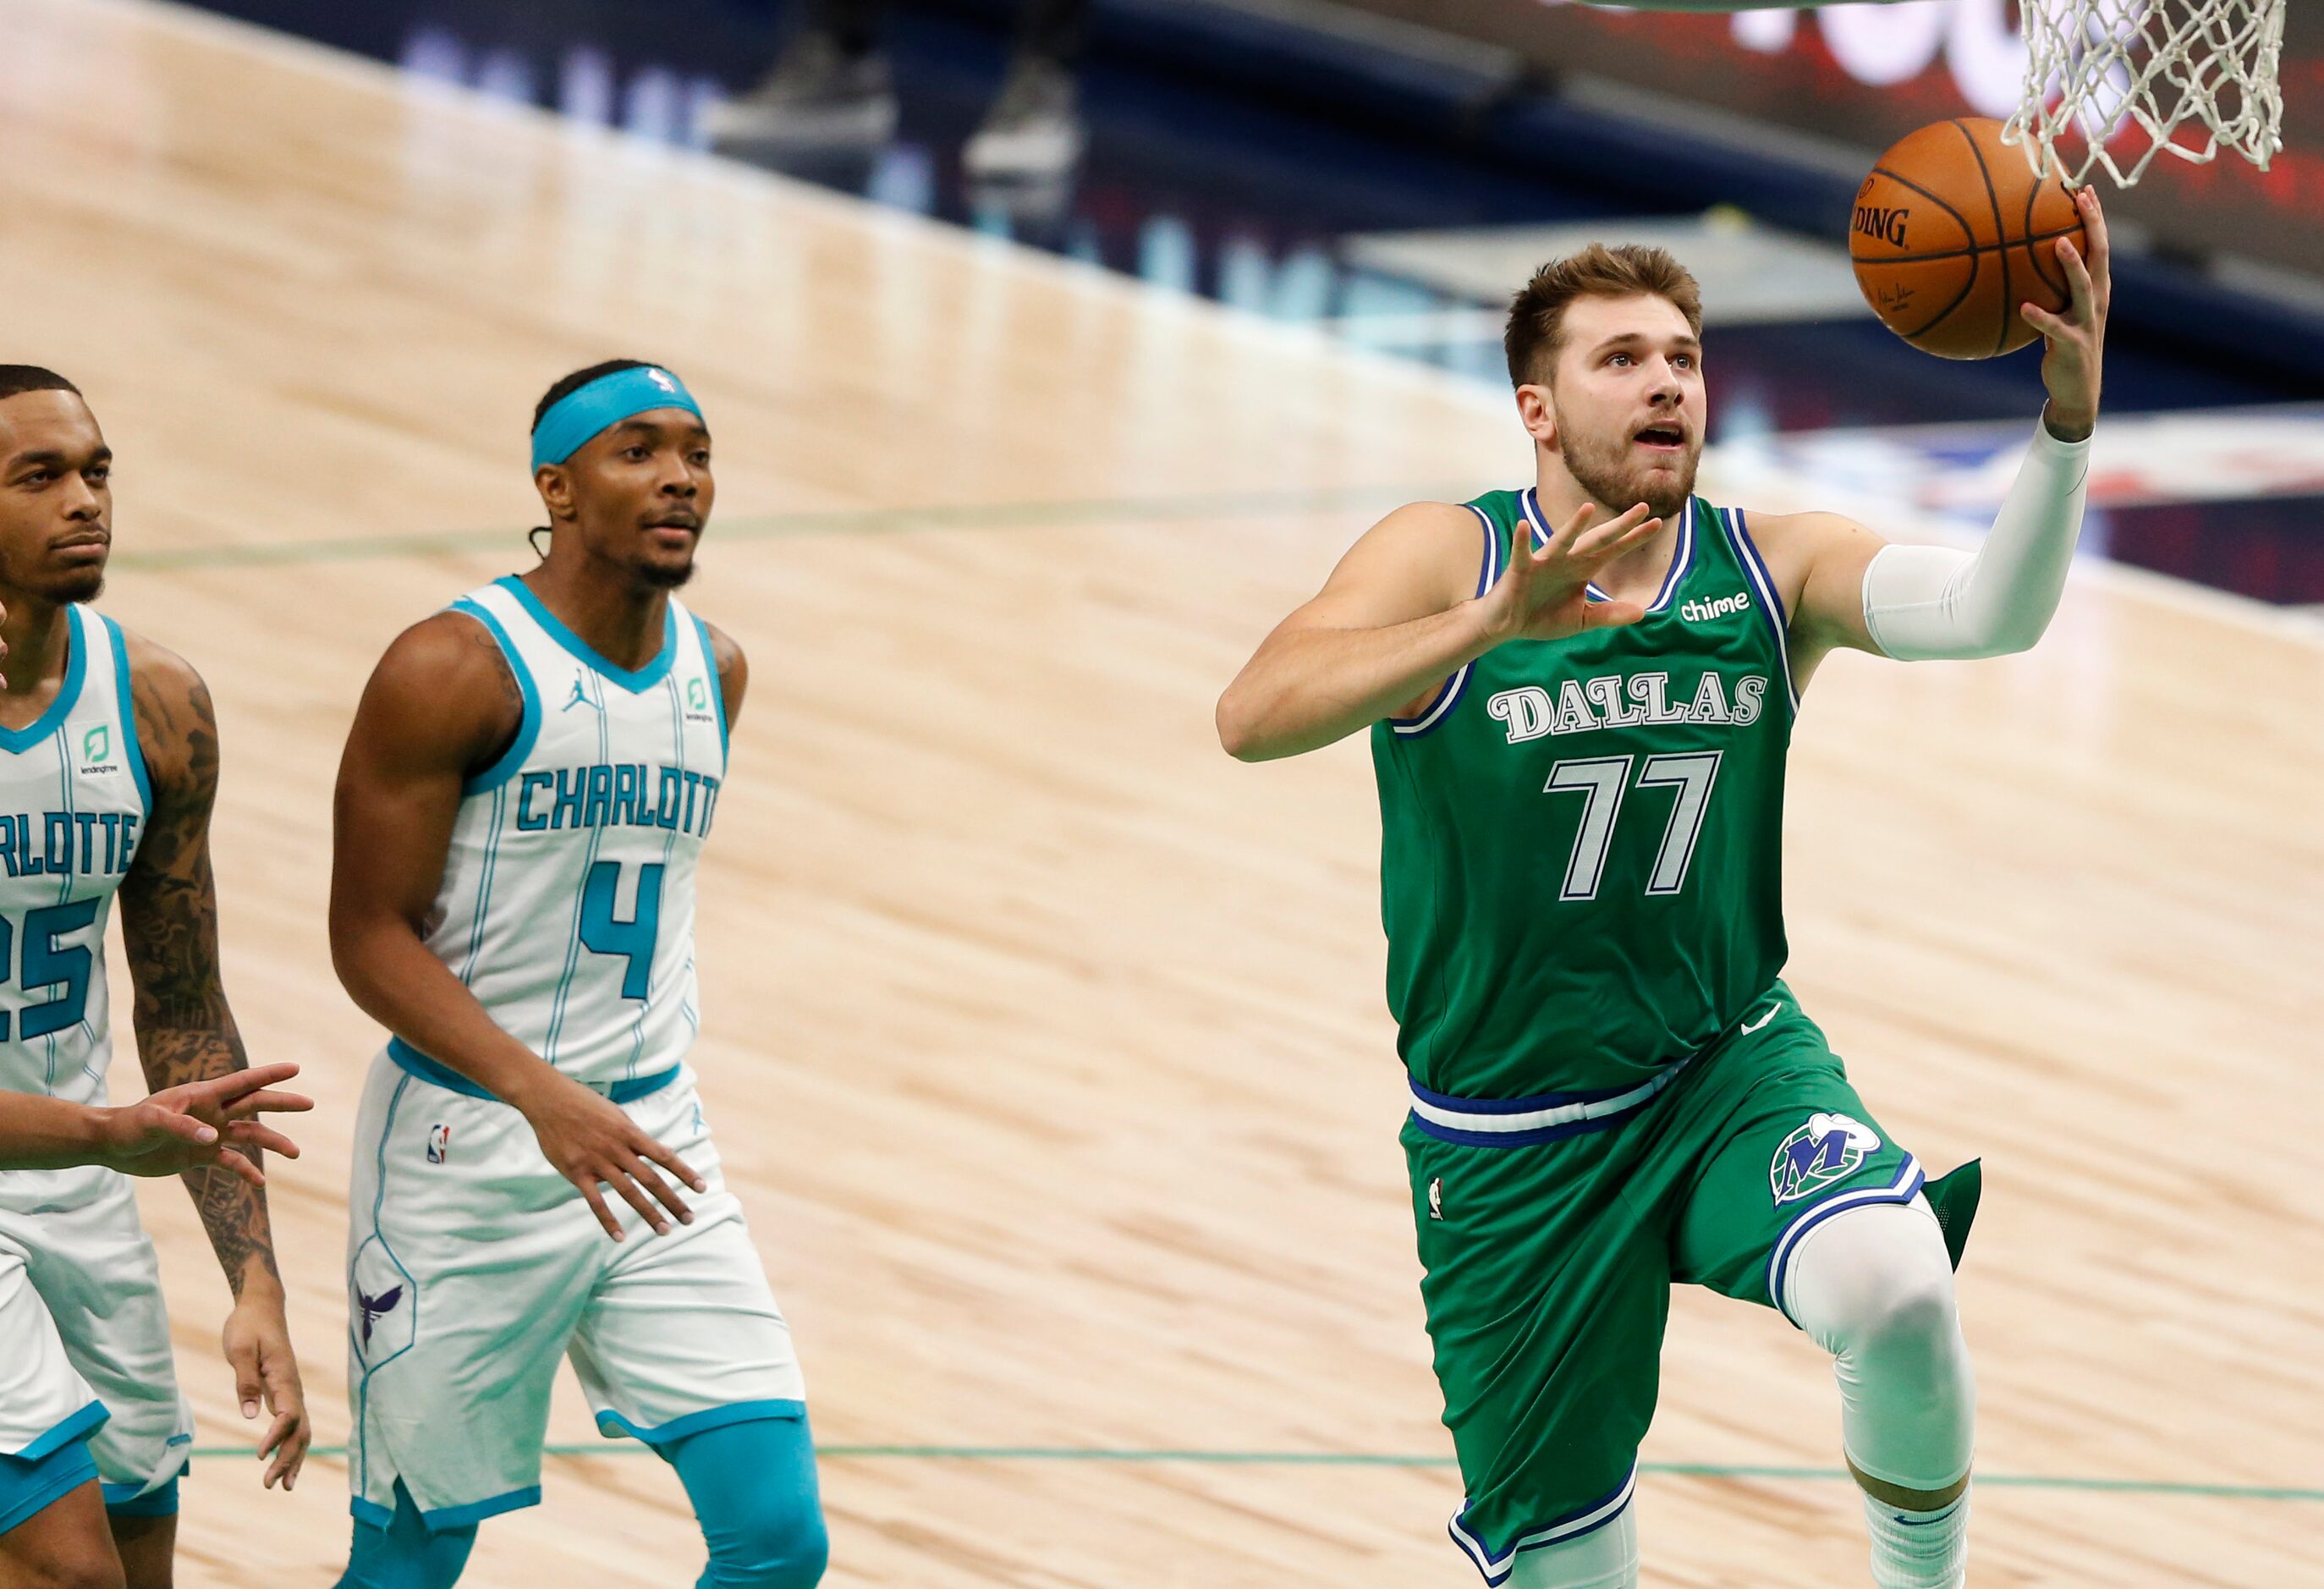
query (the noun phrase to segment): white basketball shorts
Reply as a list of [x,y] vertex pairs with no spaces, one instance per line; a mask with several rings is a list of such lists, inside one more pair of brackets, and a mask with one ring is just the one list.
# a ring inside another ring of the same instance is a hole
[[349,1359],[354,1432],[349,1467],[355,1515],[383,1526],[392,1515],[399,1480],[432,1530],[457,1527],[539,1501],[542,1449],[557,1362],[569,1356],[603,1433],[661,1446],[726,1422],[805,1416],[804,1385],[788,1326],[777,1307],[737,1200],[726,1188],[689,1071],[622,1106],[646,1133],[678,1152],[711,1188],[702,1195],[679,1187],[696,1219],[659,1237],[608,1187],[605,1196],[623,1220],[625,1241],[611,1241],[576,1188],[549,1165],[522,1114],[496,1100],[457,1093],[404,1070],[383,1052],[374,1063],[358,1115],[351,1193]]
[[122,1502],[160,1488],[183,1473],[193,1437],[192,1414],[176,1381],[168,1322],[153,1248],[140,1222],[129,1178],[100,1167],[0,1172],[0,1454],[41,1455],[87,1432],[108,1502]]

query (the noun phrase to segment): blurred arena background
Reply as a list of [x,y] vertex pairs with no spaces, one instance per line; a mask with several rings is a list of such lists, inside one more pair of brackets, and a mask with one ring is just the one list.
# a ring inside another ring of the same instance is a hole
[[[2004,0],[1682,17],[1521,0],[1093,0],[1035,158],[972,166],[962,152],[1012,83],[1012,0],[899,2],[876,30],[893,97],[862,134],[735,122],[804,25],[788,0],[0,0],[0,351],[78,379],[121,455],[112,612],[193,659],[217,694],[227,761],[218,832],[227,972],[255,1058],[298,1058],[324,1104],[273,1196],[320,1441],[346,1437],[341,1241],[351,1102],[377,1036],[337,993],[322,935],[330,781],[357,689],[384,641],[468,584],[525,564],[524,420],[549,380],[603,356],[661,359],[687,375],[720,439],[721,500],[693,602],[751,649],[757,684],[704,894],[705,1089],[812,1383],[839,1584],[1455,1584],[1474,1580],[1441,1533],[1458,1499],[1423,1337],[1396,1132],[1404,1096],[1380,992],[1374,812],[1360,747],[1259,772],[1218,754],[1209,704],[1253,641],[1387,507],[1511,484],[1526,463],[1501,370],[1499,305],[1537,262],[1586,239],[1666,241],[1705,280],[1712,416],[1705,494],[1764,508],[1835,507],[1905,539],[1972,534],[1991,518],[2040,401],[2035,354],[1952,365],[1915,354],[1872,320],[1846,266],[1848,199],[1878,149],[1918,124],[2013,106],[2023,61]],[[2324,1584],[2318,1033],[2324,998],[2324,8],[2298,0],[2285,41],[2286,146],[2269,170],[2164,163],[2109,204],[2122,254],[2084,567],[2044,647],[2015,661],[1819,677],[1794,760],[1791,975],[1883,1109],[1934,1163],[1986,1154],[1989,1196],[1964,1286],[1983,1392],[1978,1584]],[[1649,1584],[1854,1584],[1861,1548],[1823,1365],[1771,1317],[1681,1297],[1643,1496]],[[325,1456],[290,1498],[259,1495],[214,1341],[224,1302],[181,1196],[145,1187],[203,1431],[181,1538],[189,1585],[326,1584],[345,1553],[344,1472]],[[690,1581],[699,1549],[675,1481],[639,1449],[599,1441],[568,1396],[541,1508],[487,1526],[468,1583],[650,1585]]]

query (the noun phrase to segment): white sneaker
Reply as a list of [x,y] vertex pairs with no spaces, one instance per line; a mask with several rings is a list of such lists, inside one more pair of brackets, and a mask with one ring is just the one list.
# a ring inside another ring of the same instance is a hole
[[714,103],[706,113],[706,128],[714,147],[759,144],[820,146],[871,145],[884,143],[895,131],[899,112],[886,57],[876,51],[852,56],[828,33],[811,32],[796,40],[761,82],[742,97]]
[[1062,62],[1032,55],[1016,61],[1001,92],[963,152],[964,167],[972,178],[1050,178],[1068,171],[1079,158],[1086,140],[1077,111],[1077,89],[1073,73]]

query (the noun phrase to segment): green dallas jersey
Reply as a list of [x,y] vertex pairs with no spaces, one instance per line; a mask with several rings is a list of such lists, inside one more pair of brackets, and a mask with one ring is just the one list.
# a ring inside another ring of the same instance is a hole
[[[1679,528],[1670,573],[1642,623],[1556,641],[1505,642],[1455,675],[1421,716],[1376,724],[1372,741],[1383,823],[1382,887],[1390,1008],[1399,1025],[1399,1049],[1416,1086],[1455,1098],[1506,1100],[1630,1087],[1703,1047],[1747,1015],[1784,964],[1780,847],[1785,755],[1794,711],[1781,608],[1739,513],[1694,499]],[[1531,492],[1489,494],[1469,504],[1485,531],[1479,593],[1501,575],[1516,530],[1544,544],[1550,528]]]

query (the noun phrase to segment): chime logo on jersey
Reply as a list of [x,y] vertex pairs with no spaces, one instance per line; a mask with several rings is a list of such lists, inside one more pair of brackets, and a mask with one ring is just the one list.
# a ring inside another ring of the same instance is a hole
[[448,1125],[438,1123],[430,1128],[426,1143],[425,1155],[427,1162],[439,1165],[447,1161],[450,1136]]
[[1739,591],[1729,596],[1707,600],[1691,599],[1681,606],[1681,617],[1689,624],[1711,621],[1734,614],[1748,611],[1751,605],[1748,593]]
[[1874,1131],[1846,1114],[1817,1113],[1788,1135],[1776,1149],[1770,1169],[1771,1190],[1778,1206],[1808,1196],[1847,1178],[1861,1166],[1868,1154],[1878,1150],[1882,1141]]

